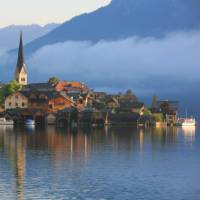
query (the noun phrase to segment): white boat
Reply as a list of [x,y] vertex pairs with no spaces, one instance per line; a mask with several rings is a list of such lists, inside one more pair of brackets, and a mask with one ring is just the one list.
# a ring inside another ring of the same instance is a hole
[[35,125],[35,121],[31,119],[27,119],[26,121],[25,119],[24,125],[29,126],[34,126]]
[[181,127],[195,126],[197,125],[195,118],[179,118],[178,121],[178,125],[183,126]]
[[5,118],[0,118],[0,125],[14,125],[14,121],[13,120],[9,120]]

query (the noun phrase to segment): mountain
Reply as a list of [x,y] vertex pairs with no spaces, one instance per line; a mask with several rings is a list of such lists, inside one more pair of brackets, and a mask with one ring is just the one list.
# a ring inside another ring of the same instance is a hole
[[37,25],[33,24],[35,25],[29,25],[23,26],[13,25],[2,28],[0,28],[0,50],[6,50],[18,47],[19,39],[19,32],[22,31],[23,31],[24,35],[24,42],[27,43],[31,42],[33,40],[46,34],[54,29],[59,25],[57,24],[49,24],[45,26],[41,26]]
[[145,37],[149,36],[156,37],[161,37],[169,32],[194,30],[200,28],[200,0],[114,0],[106,7],[101,8],[94,12],[88,14],[84,14],[74,18],[71,20],[64,23],[45,35],[29,43],[26,47],[27,54],[31,54],[38,49],[46,45],[54,44],[60,42],[64,42],[68,40],[78,41],[82,41],[86,40],[96,42],[100,40],[114,40],[134,36],[138,36]]

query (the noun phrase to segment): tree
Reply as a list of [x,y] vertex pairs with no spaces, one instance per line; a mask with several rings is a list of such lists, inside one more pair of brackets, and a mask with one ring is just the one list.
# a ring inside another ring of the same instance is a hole
[[4,102],[5,95],[4,92],[4,88],[1,88],[0,91],[0,104],[1,106]]
[[129,89],[128,91],[127,89],[126,95],[133,95],[133,93],[131,89]]
[[144,112],[144,116],[151,116],[152,114],[150,110],[146,107],[145,108],[143,114]]
[[22,85],[21,85],[15,80],[10,81],[5,87],[4,90],[4,96],[7,95],[9,95],[13,93],[21,90],[22,89]]
[[154,113],[152,116],[155,122],[163,122],[164,121],[164,117],[162,113]]
[[55,77],[51,77],[48,82],[49,83],[55,85],[61,80],[59,78],[54,76]]
[[22,87],[16,80],[13,80],[11,81],[6,85],[4,87],[0,88],[0,104],[1,106],[4,102],[6,96],[18,91],[19,91],[23,88]]

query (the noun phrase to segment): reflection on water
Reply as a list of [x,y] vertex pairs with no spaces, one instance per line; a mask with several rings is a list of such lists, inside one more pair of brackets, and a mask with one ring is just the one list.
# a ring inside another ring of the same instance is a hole
[[[135,129],[137,128],[121,128],[89,129],[67,130],[58,129],[50,126],[45,129],[37,129],[26,127],[23,129],[18,129],[4,126],[0,126],[0,199],[31,199],[34,197],[38,199],[112,199],[115,194],[116,199],[134,199],[153,199],[158,198],[173,199],[184,199],[189,193],[180,192],[185,186],[183,180],[186,175],[192,180],[193,176],[189,169],[194,170],[190,165],[185,171],[185,157],[180,153],[190,154],[190,159],[196,163],[196,166],[200,165],[200,159],[196,158],[197,153],[196,149],[191,150],[191,145],[196,145],[196,128],[177,128],[173,127],[163,128]],[[199,189],[192,185],[193,181],[190,185],[190,190],[194,197],[200,198],[199,193],[194,193]],[[166,177],[167,174],[173,177],[174,181]],[[140,187],[142,187],[147,191],[145,193]],[[163,191],[157,194],[159,188]],[[174,188],[173,193],[171,190],[172,184]]]
[[182,127],[182,132],[184,136],[185,140],[187,143],[191,143],[191,144],[195,142],[196,127],[194,126],[190,127]]

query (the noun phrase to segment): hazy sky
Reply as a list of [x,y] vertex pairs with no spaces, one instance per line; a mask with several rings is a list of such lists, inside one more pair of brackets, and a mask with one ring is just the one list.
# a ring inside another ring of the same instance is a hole
[[62,22],[74,16],[85,12],[89,12],[107,4],[112,0],[0,0],[1,4],[0,9],[0,27],[2,27],[13,24],[31,24],[35,23],[43,25],[48,23],[55,22]]

